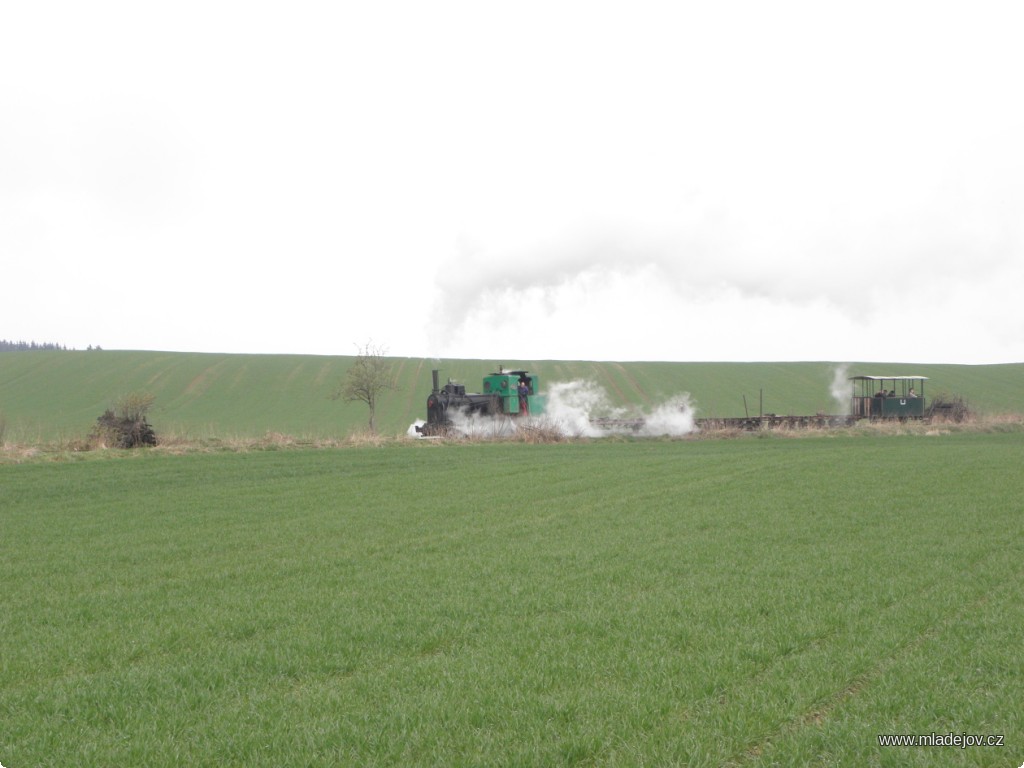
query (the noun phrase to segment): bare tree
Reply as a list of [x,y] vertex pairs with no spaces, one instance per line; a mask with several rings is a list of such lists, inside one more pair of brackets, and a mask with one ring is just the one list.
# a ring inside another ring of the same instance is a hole
[[358,353],[353,363],[344,375],[332,398],[365,403],[369,410],[369,429],[371,433],[376,433],[376,409],[383,392],[396,389],[391,363],[385,358],[386,348],[369,341],[360,347],[357,345]]

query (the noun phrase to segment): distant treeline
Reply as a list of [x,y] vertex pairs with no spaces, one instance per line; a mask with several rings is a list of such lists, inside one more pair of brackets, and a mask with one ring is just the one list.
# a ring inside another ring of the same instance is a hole
[[[0,352],[7,351],[67,351],[69,348],[64,345],[53,343],[45,343],[18,341],[17,342],[4,339],[0,339]],[[90,345],[89,350],[100,349],[98,346],[94,347]]]

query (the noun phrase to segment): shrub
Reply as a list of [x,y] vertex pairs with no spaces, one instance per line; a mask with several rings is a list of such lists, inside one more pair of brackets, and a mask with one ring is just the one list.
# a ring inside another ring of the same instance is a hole
[[126,449],[144,446],[156,446],[158,441],[156,434],[146,417],[155,399],[153,395],[146,393],[131,393],[120,398],[112,409],[108,409],[99,417],[90,435],[90,443]]

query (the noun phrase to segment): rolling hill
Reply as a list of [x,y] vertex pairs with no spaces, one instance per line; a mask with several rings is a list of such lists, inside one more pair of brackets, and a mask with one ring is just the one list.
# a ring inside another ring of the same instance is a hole
[[[364,426],[367,414],[364,405],[330,399],[353,358],[344,356],[218,354],[99,350],[14,352],[0,353],[0,417],[6,441],[30,443],[79,438],[87,433],[97,416],[122,394],[146,390],[157,397],[150,419],[159,433],[195,438],[247,438],[276,432],[305,437],[341,437]],[[699,416],[741,416],[747,410],[787,414],[835,413],[840,408],[829,392],[838,365],[827,362],[676,363],[654,362],[516,361],[499,361],[507,368],[525,368],[540,375],[542,391],[555,382],[589,379],[604,389],[613,405],[648,409],[682,393],[689,393]],[[848,364],[848,374],[912,374],[930,377],[925,394],[958,393],[983,413],[1024,412],[1024,363],[977,366],[859,362]],[[440,368],[442,382],[449,378],[464,383],[469,391],[479,391],[482,376],[498,368],[495,361],[393,358],[398,388],[384,397],[377,417],[381,433],[402,434],[416,418],[423,418],[433,368]]]

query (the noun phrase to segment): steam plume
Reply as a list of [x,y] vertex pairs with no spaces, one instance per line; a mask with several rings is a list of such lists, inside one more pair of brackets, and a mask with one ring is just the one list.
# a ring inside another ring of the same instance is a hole
[[[694,409],[689,394],[685,393],[672,397],[657,405],[647,413],[630,412],[623,408],[613,406],[605,390],[593,381],[585,380],[553,383],[549,389],[546,416],[564,434],[572,436],[599,437],[617,433],[632,433],[650,436],[682,436],[695,431]],[[607,419],[640,423],[639,430],[630,426],[596,425],[594,419]]]
[[836,411],[837,415],[848,415],[850,411],[850,389],[848,379],[849,364],[844,363],[833,368],[833,376],[830,388],[831,395],[836,405]]

